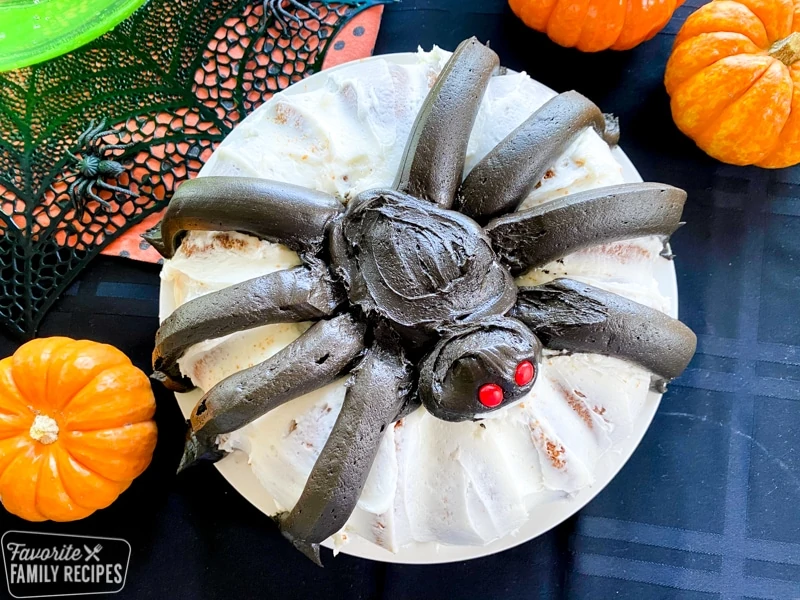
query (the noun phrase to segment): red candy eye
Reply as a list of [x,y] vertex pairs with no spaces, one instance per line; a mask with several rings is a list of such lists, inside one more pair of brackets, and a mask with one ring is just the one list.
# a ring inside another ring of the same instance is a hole
[[486,384],[480,387],[478,393],[478,399],[483,405],[489,408],[493,408],[499,406],[503,401],[503,390],[499,385],[491,383],[490,384]]
[[515,381],[517,385],[521,387],[526,385],[531,382],[534,376],[534,367],[532,363],[526,360],[519,363],[516,368],[515,373]]

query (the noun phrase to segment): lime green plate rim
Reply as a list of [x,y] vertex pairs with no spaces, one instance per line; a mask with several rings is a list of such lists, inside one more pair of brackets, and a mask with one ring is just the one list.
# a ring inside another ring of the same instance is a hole
[[94,40],[112,29],[128,17],[148,0],[119,0],[99,12],[92,21],[52,39],[40,44],[30,45],[19,51],[7,54],[0,53],[0,72],[8,71],[33,65],[70,52]]

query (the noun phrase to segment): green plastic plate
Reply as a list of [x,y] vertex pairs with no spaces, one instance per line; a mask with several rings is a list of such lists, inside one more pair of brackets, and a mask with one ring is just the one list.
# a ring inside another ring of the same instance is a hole
[[5,71],[37,63],[71,51],[89,42],[110,30],[143,4],[145,0],[0,0],[0,71]]

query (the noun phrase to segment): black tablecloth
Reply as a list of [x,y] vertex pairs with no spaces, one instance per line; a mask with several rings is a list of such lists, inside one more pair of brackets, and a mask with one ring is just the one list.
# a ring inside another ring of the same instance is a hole
[[[125,537],[133,547],[129,576],[119,598],[445,598],[449,600],[484,598],[673,599],[800,598],[800,410],[800,273],[800,168],[774,171],[724,166],[703,154],[673,126],[662,81],[665,62],[681,22],[703,2],[690,0],[656,38],[629,52],[588,55],[560,48],[518,22],[502,0],[406,0],[387,9],[376,53],[406,51],[436,43],[449,49],[471,34],[490,41],[506,66],[526,72],[556,90],[576,89],[622,120],[622,145],[645,179],[670,183],[689,191],[684,227],[673,238],[679,282],[681,316],[699,336],[698,353],[687,372],[673,384],[640,448],[612,484],[577,516],[540,538],[489,558],[462,563],[426,567],[386,565],[339,555],[320,570],[286,544],[271,521],[242,499],[212,467],[194,469],[177,479],[174,474],[183,443],[184,423],[172,395],[157,385],[159,441],[152,466],[112,507],[72,524],[31,524],[0,513],[0,528]],[[45,320],[39,335],[67,335],[115,344],[147,371],[157,321],[158,267],[103,256],[90,265]],[[16,349],[12,339],[0,341],[3,356]]]

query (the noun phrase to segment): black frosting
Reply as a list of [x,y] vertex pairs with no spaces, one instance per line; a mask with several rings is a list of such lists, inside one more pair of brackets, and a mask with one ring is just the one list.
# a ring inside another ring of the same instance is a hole
[[575,251],[595,245],[650,235],[660,235],[665,241],[681,224],[680,220],[686,196],[684,191],[665,184],[651,183],[630,183],[590,190],[551,201],[535,208],[510,214],[493,220],[485,228],[501,261],[509,267],[513,274],[519,274],[531,268],[542,266]]
[[385,430],[396,418],[405,405],[409,404],[412,394],[413,370],[411,365],[404,357],[402,349],[397,343],[376,341],[353,372],[341,411],[326,443],[310,474],[301,496],[292,511],[278,516],[282,534],[319,565],[319,544],[342,528],[354,509],[365,483]]
[[144,236],[165,258],[172,258],[184,233],[191,230],[211,231],[236,231],[248,233],[269,241],[283,243],[300,252],[316,252],[322,245],[328,223],[345,209],[341,203],[329,195],[303,187],[265,179],[219,176],[198,178],[184,182],[175,193],[161,222]]
[[324,386],[346,373],[363,350],[366,325],[346,314],[329,320],[319,321],[289,345],[265,361],[227,377],[207,392],[194,408],[190,418],[191,432],[181,464],[181,469],[202,458],[214,459],[219,457],[214,448],[216,436],[237,430],[264,414],[286,402]]
[[605,131],[605,121],[602,113],[594,103],[575,91],[560,94],[546,103],[490,151],[472,170],[458,189],[456,200],[456,208],[465,214],[483,223],[492,218],[515,210],[569,145],[588,127],[593,127],[603,135]]
[[181,376],[176,362],[192,344],[272,323],[297,322],[316,320],[330,316],[345,300],[344,290],[331,277],[326,266],[315,260],[311,265],[273,272],[194,299],[180,306],[163,322],[156,335],[156,344],[153,354],[153,365],[158,374],[154,376],[174,391],[186,391],[194,387],[190,380]]
[[368,190],[350,202],[346,215],[332,231],[331,256],[336,269],[344,279],[350,300],[369,315],[381,317],[394,324],[399,332],[407,337],[434,332],[445,324],[463,320],[472,321],[488,315],[503,314],[514,304],[516,287],[508,271],[497,262],[488,238],[474,221],[456,212],[443,209],[393,190]]
[[[419,394],[425,408],[436,417],[448,421],[470,420],[503,407],[527,394],[533,386],[536,378],[523,386],[518,386],[515,381],[516,367],[523,361],[531,361],[537,374],[542,346],[536,336],[520,321],[505,317],[491,317],[472,324],[452,325],[444,329],[442,337],[431,352],[421,363],[419,377]],[[504,390],[504,402],[495,408],[488,408],[478,401],[478,391],[484,384],[497,384]]]
[[608,113],[603,113],[605,124],[605,128],[601,135],[602,135],[604,141],[611,146],[616,146],[618,143],[621,135],[619,120],[614,114]]
[[461,43],[443,69],[418,114],[405,149],[397,179],[393,187],[421,199],[432,201],[442,208],[450,208],[462,177],[468,140],[482,99],[490,79],[499,67],[499,60],[496,54],[473,37]]
[[662,391],[665,383],[681,374],[693,357],[696,347],[696,336],[686,325],[661,312],[623,297],[574,280],[563,278],[537,287],[520,287],[518,294],[518,301],[511,314],[531,328],[547,348],[575,352],[603,354],[624,359],[642,366],[657,376],[654,387]]

